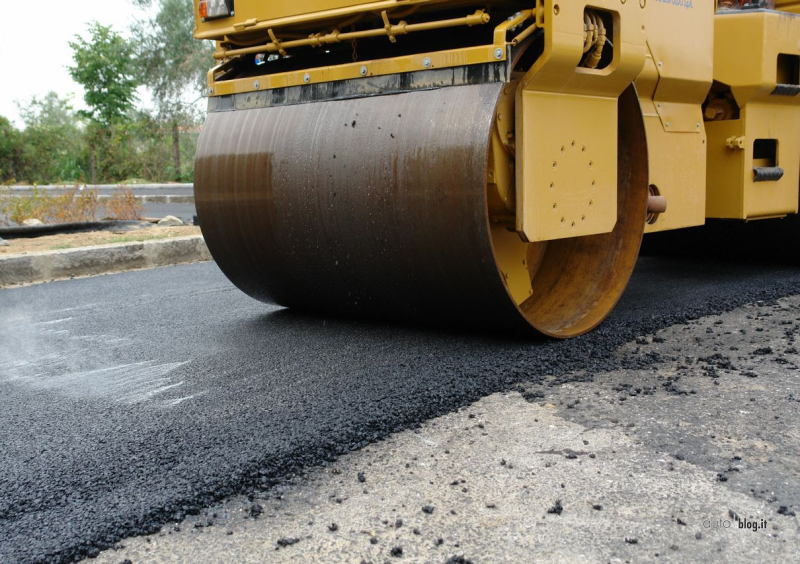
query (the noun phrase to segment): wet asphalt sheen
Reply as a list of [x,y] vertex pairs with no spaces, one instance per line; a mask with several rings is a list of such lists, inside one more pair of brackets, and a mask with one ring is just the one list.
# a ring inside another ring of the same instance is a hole
[[520,340],[512,337],[313,317],[257,303],[232,287],[212,262],[68,281],[0,291],[0,562],[71,561],[94,555],[127,536],[157,531],[162,524],[188,516],[227,496],[269,486],[312,466],[521,382],[553,377],[558,383],[617,368],[621,358],[613,353],[620,345],[664,327],[752,302],[800,293],[800,266],[715,263],[708,259],[642,258],[626,295],[611,318],[589,336],[565,342]]

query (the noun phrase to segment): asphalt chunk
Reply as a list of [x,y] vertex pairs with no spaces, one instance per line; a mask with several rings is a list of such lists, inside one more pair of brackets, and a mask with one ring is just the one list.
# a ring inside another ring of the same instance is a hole
[[445,564],[473,564],[473,561],[464,557],[463,555],[454,555],[446,560]]
[[279,548],[285,548],[300,542],[300,538],[279,538],[276,542]]

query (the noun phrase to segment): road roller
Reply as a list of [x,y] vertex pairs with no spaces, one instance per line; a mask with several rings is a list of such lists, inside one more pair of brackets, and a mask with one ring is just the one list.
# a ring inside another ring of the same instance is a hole
[[196,205],[203,234],[216,263],[236,286],[257,300],[314,312],[366,316],[568,338],[583,334],[598,326],[618,302],[633,271],[643,237],[649,233],[699,226],[709,217],[748,221],[780,218],[797,213],[800,190],[800,0],[298,0],[292,3],[249,0],[195,0],[196,39],[215,41],[215,65],[208,73],[208,116],[199,140],[195,166]]

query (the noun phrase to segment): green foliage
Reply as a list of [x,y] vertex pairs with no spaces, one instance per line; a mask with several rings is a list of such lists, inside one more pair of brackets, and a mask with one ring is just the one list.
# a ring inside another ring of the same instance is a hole
[[[68,69],[72,77],[85,88],[84,99],[89,110],[74,112],[70,99],[52,93],[18,104],[23,127],[18,128],[0,115],[0,183],[13,181],[34,184],[117,183],[135,179],[157,182],[173,180],[192,182],[194,154],[203,117],[194,107],[203,94],[206,72],[213,64],[213,44],[193,40],[193,0],[131,0],[136,5],[154,9],[141,11],[153,16],[132,24],[130,41],[109,27],[92,22],[87,33],[71,42],[74,65]],[[152,92],[153,109],[136,109],[136,90],[141,83]],[[32,212],[20,209],[17,216]]]
[[[204,92],[206,73],[213,64],[213,43],[193,40],[194,25],[192,0],[158,0],[159,10],[154,18],[137,22],[131,28],[134,39],[141,80],[152,90],[154,98],[161,114],[170,115],[179,114],[185,111],[187,104],[184,98],[190,96],[195,98]],[[140,6],[150,6],[150,0],[136,0]]]
[[[193,40],[194,21],[192,0],[157,0],[158,10],[154,17],[134,24],[132,29],[141,79],[152,92],[159,120],[170,123],[172,143],[172,179],[181,180],[184,166],[179,131],[195,118],[193,104],[203,92],[207,70],[213,63],[213,44]],[[149,7],[152,0],[134,0],[141,7]]]
[[189,116],[185,117],[179,129],[180,168],[176,170],[173,155],[171,124],[157,116],[144,112],[138,112],[131,123],[131,132],[133,136],[135,152],[130,157],[136,173],[124,178],[145,178],[154,182],[173,181],[191,182],[193,178],[193,161],[201,124],[200,119]]
[[19,135],[18,158],[16,172],[16,180],[37,184],[69,182],[80,182],[86,175],[86,165],[83,135],[81,124],[70,103],[69,99],[60,97],[51,91],[42,98],[34,97],[25,105],[19,105],[20,114],[25,127]]
[[21,153],[22,149],[21,134],[6,118],[0,116],[0,182],[6,182],[15,178],[20,168]]
[[68,43],[73,50],[74,66],[69,68],[70,76],[84,87],[85,93],[84,98],[89,110],[83,113],[91,120],[106,125],[119,121],[124,121],[133,109],[138,85],[133,45],[112,29],[95,22],[89,26],[90,40],[76,36],[76,41]]
[[90,143],[94,145],[96,182],[115,184],[133,181],[162,182],[177,180],[190,183],[193,178],[193,161],[201,124],[199,119],[186,118],[179,130],[180,168],[176,170],[172,143],[171,124],[147,112],[142,111],[130,113],[128,121],[103,127],[93,123],[83,123],[68,106],[65,100],[50,94],[41,99],[35,98],[21,108],[26,124],[25,130],[19,131],[0,115],[0,183],[57,184],[77,185],[90,181],[89,166]]

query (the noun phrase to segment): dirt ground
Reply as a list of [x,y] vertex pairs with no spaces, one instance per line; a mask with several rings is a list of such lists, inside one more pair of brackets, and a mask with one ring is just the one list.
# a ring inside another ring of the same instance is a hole
[[161,227],[155,226],[151,228],[132,231],[97,231],[67,234],[50,235],[33,238],[27,238],[7,239],[9,246],[0,247],[0,256],[6,256],[62,250],[92,246],[155,240],[188,236],[200,235],[200,228],[195,226]]

